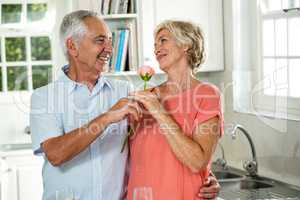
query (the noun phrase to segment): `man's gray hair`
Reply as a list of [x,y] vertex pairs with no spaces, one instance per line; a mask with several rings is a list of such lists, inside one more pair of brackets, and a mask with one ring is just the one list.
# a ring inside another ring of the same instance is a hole
[[72,39],[77,47],[78,47],[80,42],[83,38],[87,32],[87,28],[83,20],[87,17],[96,17],[100,18],[99,14],[95,12],[86,10],[79,10],[70,13],[65,16],[60,26],[60,41],[62,45],[63,51],[67,59],[69,58],[69,57],[66,44],[67,39],[72,38]]

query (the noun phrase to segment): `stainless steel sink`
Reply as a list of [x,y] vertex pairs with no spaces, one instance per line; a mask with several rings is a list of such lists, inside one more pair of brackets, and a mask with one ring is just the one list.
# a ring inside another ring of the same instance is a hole
[[269,188],[273,187],[273,185],[260,181],[254,180],[248,179],[250,180],[245,179],[244,180],[234,181],[226,181],[224,182],[220,181],[220,186],[221,184],[222,189],[227,190],[251,190],[260,189]]
[[300,187],[290,185],[270,178],[259,176],[248,176],[245,171],[230,167],[223,169],[219,167],[213,166],[212,168],[213,172],[217,178],[221,186],[221,190],[219,195],[220,199],[227,200],[237,200],[235,199],[244,200],[263,200],[272,199],[277,200],[281,199],[296,200],[300,200]]
[[300,200],[300,192],[294,189],[266,179],[263,181],[254,179],[247,177],[246,179],[239,181],[234,181],[220,182],[221,188],[220,194],[220,198],[224,200],[231,200],[235,199],[244,200],[270,200],[268,199],[281,200],[285,199],[288,200]]
[[239,179],[243,178],[243,176],[233,173],[232,173],[228,171],[215,171],[214,174],[219,181],[225,180],[226,178],[226,180],[231,179],[229,180],[235,179]]
[[256,189],[269,188],[273,187],[273,185],[266,183],[254,180],[243,180],[241,181],[240,182],[240,189],[244,189],[249,190]]
[[257,178],[239,174],[231,171],[225,170],[221,170],[223,171],[215,171],[213,172],[216,177],[218,180],[222,188],[222,190],[251,190],[267,188],[272,188],[273,186],[270,182],[270,181],[265,180],[260,177],[259,180],[257,176]]

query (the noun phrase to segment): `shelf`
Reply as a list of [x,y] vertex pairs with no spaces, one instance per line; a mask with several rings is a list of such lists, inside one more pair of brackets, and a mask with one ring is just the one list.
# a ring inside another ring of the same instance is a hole
[[[124,71],[122,72],[104,72],[100,75],[106,76],[113,77],[121,76],[119,77],[130,76],[138,76],[138,75],[136,71]],[[202,73],[208,72],[206,71],[202,71],[201,68],[195,72],[195,74],[196,76]],[[164,72],[160,71],[159,72],[155,72],[155,75],[153,76],[167,75]]]
[[137,18],[137,14],[114,14],[110,15],[104,15],[101,17],[105,20],[116,19],[135,19]]
[[123,71],[121,72],[105,72],[101,74],[104,76],[136,76],[138,75],[136,71]]
[[[135,71],[124,71],[122,72],[105,72],[101,74],[104,76],[138,76],[137,72]],[[161,72],[156,72],[154,76],[157,75],[165,75],[165,73]]]

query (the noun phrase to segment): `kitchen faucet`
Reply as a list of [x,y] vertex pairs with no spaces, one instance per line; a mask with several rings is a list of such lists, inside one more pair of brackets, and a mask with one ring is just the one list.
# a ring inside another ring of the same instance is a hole
[[219,166],[224,170],[228,169],[227,168],[227,162],[225,157],[225,153],[223,145],[219,142],[218,145],[220,147],[222,155],[222,158],[218,158],[215,162],[216,165]]
[[255,149],[254,144],[249,134],[243,126],[239,124],[237,124],[234,128],[231,135],[232,137],[232,139],[236,139],[237,133],[238,128],[246,137],[250,145],[252,153],[252,160],[248,161],[245,161],[243,165],[244,169],[247,171],[250,176],[256,176],[258,171],[258,165],[257,160],[256,153]]

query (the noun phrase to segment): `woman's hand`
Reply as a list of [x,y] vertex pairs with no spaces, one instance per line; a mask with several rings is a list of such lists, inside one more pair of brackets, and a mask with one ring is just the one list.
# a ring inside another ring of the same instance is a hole
[[205,180],[204,184],[200,190],[198,197],[199,197],[205,200],[215,200],[217,198],[221,188],[216,178],[211,174],[211,176],[210,174],[206,180]]
[[160,102],[158,95],[154,92],[152,92],[149,90],[145,91],[141,91],[135,92],[130,94],[129,98],[131,98],[143,105],[143,106],[147,111],[150,114],[155,118],[156,118],[156,116],[163,114],[161,113],[166,113],[166,112],[163,106]]

